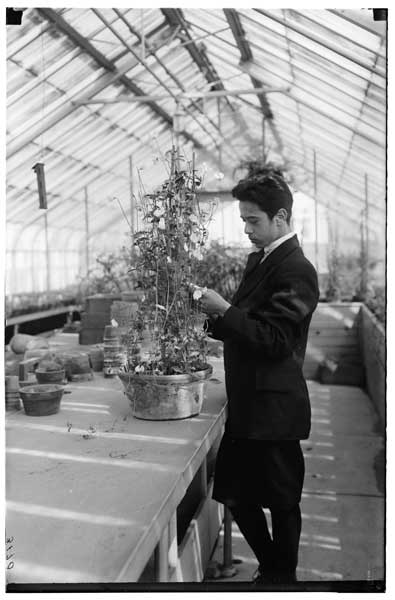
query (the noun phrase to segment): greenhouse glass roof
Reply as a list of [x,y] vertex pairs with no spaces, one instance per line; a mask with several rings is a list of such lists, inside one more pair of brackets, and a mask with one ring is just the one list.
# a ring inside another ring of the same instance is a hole
[[179,144],[181,155],[189,159],[194,152],[197,166],[206,163],[205,187],[206,191],[230,190],[241,162],[247,158],[263,158],[284,165],[295,189],[315,198],[326,210],[353,224],[357,236],[362,213],[372,234],[381,236],[385,227],[386,203],[386,114],[387,102],[386,21],[374,21],[372,10],[287,9],[93,8],[27,8],[20,27],[7,27],[7,224],[10,234],[44,222],[39,206],[34,164],[44,162],[48,203],[47,218],[51,226],[81,237],[86,233],[86,211],[89,204],[91,236],[117,226],[124,217],[113,198],[121,199],[128,210],[132,193],[160,183],[167,171],[163,158],[174,142]]

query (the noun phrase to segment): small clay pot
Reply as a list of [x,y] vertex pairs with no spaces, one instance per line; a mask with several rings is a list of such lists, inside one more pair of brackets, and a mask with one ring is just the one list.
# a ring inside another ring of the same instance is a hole
[[54,371],[48,371],[37,369],[35,371],[35,375],[38,383],[44,384],[49,383],[62,383],[65,379],[65,369],[62,369]]
[[61,399],[63,395],[64,390],[63,386],[55,384],[37,384],[24,387],[19,390],[20,396],[22,400],[25,412],[28,416],[45,416],[54,414],[59,411]]

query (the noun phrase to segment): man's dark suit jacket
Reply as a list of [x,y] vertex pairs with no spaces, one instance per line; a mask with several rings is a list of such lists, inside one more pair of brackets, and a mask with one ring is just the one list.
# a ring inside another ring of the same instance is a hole
[[214,338],[224,341],[224,358],[228,407],[228,416],[225,430],[231,437],[266,440],[289,440],[306,439],[309,435],[311,423],[311,412],[308,392],[302,369],[310,321],[319,297],[317,274],[311,263],[306,259],[295,235],[270,253],[262,263],[258,264],[263,252],[250,254],[242,280],[229,309],[215,321],[209,321],[208,333]]

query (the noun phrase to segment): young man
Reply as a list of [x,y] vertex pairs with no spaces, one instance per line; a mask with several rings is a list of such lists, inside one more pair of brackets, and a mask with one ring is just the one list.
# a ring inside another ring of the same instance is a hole
[[[304,461],[299,440],[309,438],[311,414],[308,392],[302,369],[310,321],[319,297],[318,281],[315,269],[305,257],[296,236],[291,229],[292,195],[283,178],[277,172],[243,180],[231,192],[239,201],[240,216],[245,224],[245,233],[260,250],[249,255],[244,275],[231,304],[213,290],[206,290],[201,299],[201,306],[208,316],[208,333],[215,339],[223,340],[228,413],[225,431],[217,457],[213,495],[216,500],[227,505],[260,564],[254,583],[295,583],[301,525],[300,501],[304,477]],[[271,509],[272,536],[268,529],[263,507]]]

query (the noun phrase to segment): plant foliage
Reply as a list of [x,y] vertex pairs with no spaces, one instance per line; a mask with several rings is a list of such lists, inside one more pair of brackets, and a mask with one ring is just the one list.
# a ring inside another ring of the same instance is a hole
[[212,215],[210,210],[203,210],[198,201],[196,190],[202,183],[193,166],[182,170],[177,167],[178,161],[173,150],[168,179],[153,193],[142,195],[139,209],[142,214],[143,228],[132,236],[137,258],[131,268],[138,289],[143,291],[138,310],[133,317],[126,337],[128,370],[138,373],[167,375],[193,372],[206,367],[207,345],[203,328],[204,318],[191,294],[191,285],[197,281],[197,265],[207,238],[207,225]]
[[246,259],[246,251],[242,249],[227,247],[218,242],[213,242],[204,252],[203,257],[198,266],[198,280],[200,285],[205,287],[212,288],[228,301],[230,302],[241,280],[244,271]]

